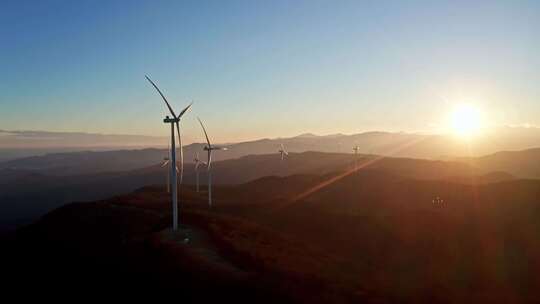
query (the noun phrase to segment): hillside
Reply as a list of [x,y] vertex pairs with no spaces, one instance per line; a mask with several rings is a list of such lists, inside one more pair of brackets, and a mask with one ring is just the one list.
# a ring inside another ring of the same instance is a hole
[[[156,165],[143,168],[126,171],[68,175],[58,174],[56,167],[51,169],[52,173],[48,174],[49,170],[8,169],[0,170],[0,223],[12,226],[18,224],[20,220],[27,221],[42,215],[52,209],[72,201],[90,201],[102,199],[118,194],[127,193],[144,186],[165,184],[167,170]],[[308,174],[322,175],[341,170],[350,170],[357,163],[360,168],[383,170],[397,175],[420,179],[461,179],[467,182],[476,172],[462,163],[401,158],[383,158],[373,155],[359,155],[357,159],[352,154],[305,152],[303,153],[290,153],[285,161],[280,161],[279,154],[255,155],[247,156],[236,159],[214,162],[213,167],[213,179],[216,184],[242,184],[265,176],[282,176]],[[109,164],[121,158],[121,152],[108,152],[107,155],[117,155],[110,159],[103,154],[96,159],[94,152],[89,152],[89,160],[83,164],[87,168],[107,168],[111,170],[118,167]],[[195,184],[195,173],[193,164],[185,164],[184,184],[191,185]],[[206,169],[202,167],[200,173],[201,184],[206,184]],[[153,163],[152,158],[147,158],[147,163]],[[149,155],[141,151],[141,155]],[[9,220],[14,223],[5,223]]]
[[485,172],[498,171],[502,171],[510,173],[513,175],[528,178],[540,178],[540,148],[534,148],[536,149],[531,149],[519,151],[503,151],[481,157],[458,159],[461,161],[477,168]]
[[[182,191],[181,221],[195,231],[204,231],[219,257],[238,268],[253,274],[249,281],[259,287],[253,296],[257,299],[268,299],[257,292],[269,293],[267,298],[282,301],[356,303],[537,303],[540,297],[536,287],[540,281],[540,245],[538,232],[540,215],[540,180],[513,180],[495,183],[463,184],[442,180],[419,180],[393,174],[385,170],[368,169],[343,175],[340,171],[321,175],[297,175],[285,177],[266,177],[243,184],[216,187],[215,192],[215,209],[208,211],[205,193],[195,193],[190,186]],[[71,204],[54,211],[35,224],[19,232],[15,240],[24,246],[28,244],[46,244],[61,266],[65,256],[77,251],[77,265],[91,260],[92,268],[68,273],[74,277],[112,272],[115,279],[131,278],[128,282],[148,286],[152,281],[161,287],[162,279],[181,276],[189,267],[168,265],[177,257],[193,254],[187,245],[170,252],[169,244],[159,235],[170,224],[169,199],[163,188],[145,188],[134,193],[95,203]],[[238,296],[238,278],[223,286],[230,274],[218,272],[222,279],[210,279],[217,289],[229,286],[233,295]],[[213,270],[194,276],[198,278],[217,275]],[[185,285],[196,290],[201,286]],[[156,255],[168,258],[155,260]],[[225,294],[222,299],[233,300]]]
[[[213,213],[201,207],[203,198],[190,191],[186,193],[188,204],[183,211],[181,219],[188,228],[189,243],[183,243],[182,238],[172,237],[166,228],[170,223],[168,196],[160,189],[146,188],[132,194],[93,203],[77,203],[67,205],[48,214],[34,224],[19,230],[11,239],[2,240],[8,250],[3,252],[4,273],[12,278],[8,286],[16,287],[23,283],[35,285],[35,291],[48,290],[60,285],[72,292],[86,293],[92,291],[90,296],[111,295],[132,298],[134,293],[123,294],[125,290],[138,290],[137,296],[172,292],[182,294],[183,302],[198,303],[220,300],[248,303],[256,302],[265,303],[325,303],[329,300],[338,303],[354,299],[369,298],[364,295],[360,297],[342,291],[343,286],[335,286],[318,271],[330,271],[326,265],[336,262],[330,257],[326,257],[312,248],[255,223],[222,212]],[[97,281],[101,287],[98,291],[94,288]],[[8,287],[9,293],[17,291]],[[80,265],[75,269],[70,265]],[[313,293],[315,287],[319,292]]]

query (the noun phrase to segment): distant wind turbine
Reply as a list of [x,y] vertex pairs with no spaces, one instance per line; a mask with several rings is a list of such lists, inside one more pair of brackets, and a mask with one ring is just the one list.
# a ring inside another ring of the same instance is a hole
[[279,152],[281,156],[281,160],[283,161],[284,160],[284,156],[288,156],[288,152],[285,149],[283,144],[280,144],[280,150],[277,152]]
[[[164,156],[163,162],[161,165],[162,168],[170,164],[169,167],[172,165],[170,161],[170,156],[169,158],[170,152],[170,143],[169,143],[167,148],[168,154],[165,158]],[[166,176],[167,192],[170,193],[170,172],[167,172]],[[176,166],[176,172],[178,173],[179,171],[178,166]]]
[[145,76],[146,78],[158,92],[164,101],[169,111],[173,117],[166,116],[166,118],[162,122],[171,124],[171,141],[170,154],[171,158],[170,160],[171,164],[170,168],[170,172],[172,188],[172,204],[173,226],[173,231],[178,231],[178,186],[176,169],[176,159],[175,136],[175,127],[176,127],[178,138],[178,142],[180,149],[180,184],[182,183],[183,173],[183,154],[179,122],[181,118],[192,105],[192,102],[177,115],[176,115],[174,111],[161,91],[153,81],[147,76]]
[[207,146],[204,147],[204,150],[207,151],[207,160],[208,182],[208,195],[209,205],[210,209],[212,207],[211,176],[212,151],[217,150],[227,150],[227,148],[223,147],[214,146],[211,144],[205,128],[200,118],[197,118],[203,130],[207,142]]
[[[170,144],[169,142],[167,149],[168,156],[164,157],[163,162],[161,165],[162,168],[169,164],[170,162]],[[166,177],[167,193],[170,193],[170,169],[168,173],[167,171]]]
[[196,156],[194,159],[195,166],[196,180],[196,192],[199,192],[199,169],[198,169],[201,164],[206,165],[206,163],[200,160],[198,151],[196,154]]
[[358,167],[358,153],[360,149],[361,148],[357,145],[358,146],[353,147],[353,149],[355,156],[355,169],[359,168]]

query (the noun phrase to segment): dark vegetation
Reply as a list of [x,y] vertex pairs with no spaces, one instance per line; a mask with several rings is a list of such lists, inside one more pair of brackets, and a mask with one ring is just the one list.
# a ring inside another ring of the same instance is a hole
[[[431,171],[419,166],[416,172],[405,162],[400,170],[393,171],[382,165],[343,175],[343,171],[282,177],[266,177],[244,184],[216,187],[215,209],[207,210],[205,193],[195,193],[192,186],[183,187],[181,220],[190,230],[195,243],[184,245],[166,238],[163,231],[170,225],[169,198],[162,188],[146,187],[131,194],[93,203],[71,204],[51,212],[36,223],[18,231],[9,243],[10,267],[13,271],[15,285],[39,283],[41,287],[66,286],[84,291],[97,284],[110,290],[177,291],[188,299],[199,302],[222,301],[248,302],[355,303],[538,303],[540,295],[536,287],[540,285],[540,181],[513,179],[493,183],[471,174],[464,184],[453,179],[419,179],[418,171],[425,175]],[[208,238],[207,249],[220,258],[212,258],[193,249],[201,234]],[[299,195],[329,180],[336,180],[305,196]]]

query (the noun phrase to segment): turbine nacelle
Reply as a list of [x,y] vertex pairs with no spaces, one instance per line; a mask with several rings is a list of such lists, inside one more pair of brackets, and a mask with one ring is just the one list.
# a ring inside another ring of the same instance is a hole
[[180,118],[170,118],[169,116],[165,116],[167,117],[162,121],[165,123],[178,123],[180,120]]

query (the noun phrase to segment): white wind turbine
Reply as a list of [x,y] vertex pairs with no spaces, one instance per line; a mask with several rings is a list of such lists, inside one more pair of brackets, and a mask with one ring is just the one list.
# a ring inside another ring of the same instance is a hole
[[[162,168],[169,164],[170,162],[170,144],[169,142],[167,149],[168,154],[166,157],[165,156],[161,165]],[[171,171],[167,172],[166,177],[167,192],[170,193],[170,172]]]
[[355,169],[359,168],[358,167],[358,155],[360,148],[358,145],[354,147],[353,146],[353,150],[355,155]]
[[[171,163],[169,155],[170,155],[170,143],[169,143],[167,148],[168,154],[167,156],[163,158],[163,161],[161,165],[162,168]],[[167,172],[166,176],[167,192],[170,193],[170,174],[171,173]],[[176,166],[176,172],[178,173],[179,171],[178,166]]]
[[284,160],[284,156],[288,156],[288,152],[285,149],[283,144],[280,145],[280,150],[277,152],[279,152],[281,156],[281,160],[283,161]]
[[204,165],[206,165],[206,163],[200,160],[198,151],[196,154],[196,156],[194,159],[195,166],[196,180],[196,192],[199,192],[199,169],[198,169],[201,164]]
[[183,154],[180,130],[179,123],[180,119],[191,106],[192,103],[182,110],[179,115],[176,115],[166,98],[157,86],[147,75],[146,78],[158,92],[166,104],[167,107],[173,117],[165,116],[164,123],[171,123],[171,138],[170,157],[171,155],[170,164],[170,173],[172,188],[172,204],[173,226],[173,231],[178,231],[178,186],[176,170],[176,159],[175,136],[175,127],[176,127],[178,138],[178,142],[180,149],[180,184],[182,183],[183,171]]
[[211,176],[211,167],[212,155],[212,151],[217,150],[228,150],[226,149],[228,148],[215,146],[211,144],[208,136],[204,126],[200,118],[197,118],[202,128],[207,141],[207,146],[204,147],[204,150],[207,151],[207,160],[208,182],[208,193],[209,205],[210,209],[212,207]]

